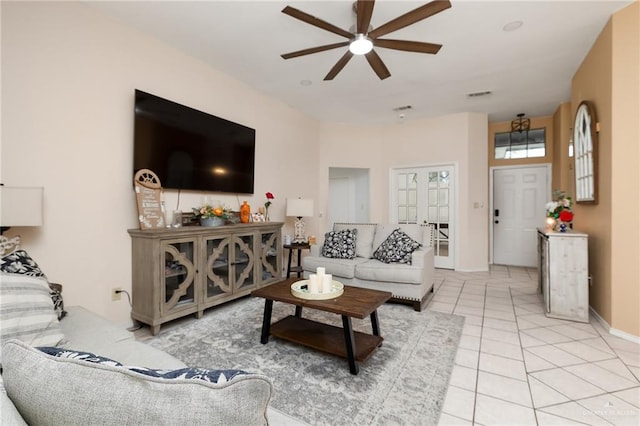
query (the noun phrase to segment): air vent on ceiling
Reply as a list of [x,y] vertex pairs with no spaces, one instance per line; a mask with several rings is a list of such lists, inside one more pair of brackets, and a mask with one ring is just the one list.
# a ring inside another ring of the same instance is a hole
[[467,94],[467,96],[471,98],[474,97],[479,97],[488,95],[492,93],[491,91],[487,90],[488,91],[483,91],[475,92]]

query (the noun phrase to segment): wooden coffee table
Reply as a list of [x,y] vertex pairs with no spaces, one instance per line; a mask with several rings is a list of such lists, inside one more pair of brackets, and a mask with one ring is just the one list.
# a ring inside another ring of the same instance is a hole
[[[392,293],[344,285],[344,293],[337,298],[325,300],[306,300],[291,295],[291,285],[300,279],[291,278],[259,289],[252,292],[253,296],[265,298],[265,303],[261,339],[261,344],[267,344],[270,335],[328,353],[347,358],[351,374],[357,375],[359,371],[358,362],[364,362],[382,342],[377,314],[377,308],[391,298]],[[302,318],[302,308],[309,308],[341,315],[343,327],[342,328]],[[272,306],[274,301],[296,305],[295,315],[286,317],[271,325]],[[365,319],[368,315],[371,319],[372,335],[355,331],[352,327],[351,318]]]

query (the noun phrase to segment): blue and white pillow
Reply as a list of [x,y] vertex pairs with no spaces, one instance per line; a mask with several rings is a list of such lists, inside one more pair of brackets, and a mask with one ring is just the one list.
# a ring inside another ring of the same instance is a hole
[[422,245],[410,237],[399,228],[396,228],[387,238],[373,253],[373,258],[381,261],[385,263],[394,263],[411,264],[412,253]]
[[93,353],[55,347],[38,347],[37,349],[44,353],[55,357],[73,359],[99,364],[125,368],[131,371],[152,377],[164,379],[189,379],[200,380],[212,383],[225,383],[231,380],[236,376],[250,374],[242,370],[231,369],[225,370],[194,368],[188,367],[175,370],[168,370],[152,369],[144,367],[125,366],[118,362],[109,358],[93,354]]
[[329,258],[352,259],[356,258],[356,242],[358,233],[357,229],[345,229],[345,230],[325,232],[325,240],[321,251],[321,255]]

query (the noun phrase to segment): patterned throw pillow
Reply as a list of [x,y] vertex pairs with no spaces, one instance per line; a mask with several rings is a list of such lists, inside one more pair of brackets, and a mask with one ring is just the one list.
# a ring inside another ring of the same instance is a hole
[[38,347],[37,349],[44,353],[55,357],[62,358],[75,359],[97,364],[108,365],[114,367],[121,367],[147,376],[165,379],[191,379],[200,380],[212,383],[225,383],[237,376],[249,374],[242,370],[228,369],[230,370],[219,370],[199,368],[183,368],[175,370],[163,370],[151,369],[144,367],[124,366],[120,363],[109,358],[96,355],[92,353],[54,347]]
[[357,229],[346,229],[339,231],[331,231],[325,234],[325,240],[321,252],[322,256],[331,258],[352,259],[356,257],[356,251]]
[[399,228],[394,230],[380,246],[373,252],[373,258],[381,261],[385,263],[396,263],[411,264],[411,254],[422,245],[411,238]]
[[[45,275],[33,258],[24,250],[17,250],[0,258],[0,271],[2,272],[20,274],[47,279]],[[67,313],[64,309],[64,304],[62,295],[59,290],[51,289],[50,294],[54,304],[54,309],[60,321]]]
[[46,277],[35,261],[31,258],[25,250],[17,250],[6,255],[0,259],[0,271],[10,273],[22,274],[35,277]]

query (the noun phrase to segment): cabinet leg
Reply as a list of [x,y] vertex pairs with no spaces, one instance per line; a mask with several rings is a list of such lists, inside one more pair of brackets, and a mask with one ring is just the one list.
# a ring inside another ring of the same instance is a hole
[[203,316],[203,312],[205,311],[198,311],[195,313],[195,317],[198,319],[201,319]]
[[156,336],[159,331],[161,326],[159,325],[154,325],[150,326],[151,335]]

